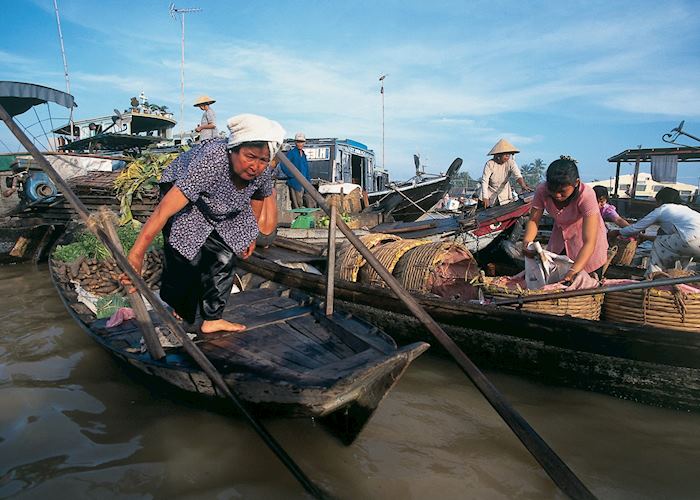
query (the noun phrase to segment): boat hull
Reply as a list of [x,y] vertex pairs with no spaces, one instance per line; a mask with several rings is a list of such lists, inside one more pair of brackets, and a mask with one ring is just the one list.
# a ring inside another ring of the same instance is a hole
[[[420,303],[466,353],[482,366],[523,375],[547,382],[599,392],[648,404],[693,411],[700,409],[700,338],[696,333],[548,315],[462,302],[427,296],[416,296]],[[430,334],[418,321],[409,316],[403,304],[387,289],[336,280],[334,295],[340,306],[353,313],[362,315],[401,342],[430,339]],[[324,294],[324,278],[297,270],[284,268],[259,256],[254,256],[242,264],[249,271],[266,277],[274,276],[288,285],[319,295]]]
[[[224,316],[227,320],[246,323],[247,329],[244,334],[210,334],[196,341],[200,349],[216,367],[231,390],[252,409],[261,413],[287,416],[321,418],[339,439],[347,444],[351,443],[370,419],[379,404],[414,359],[429,347],[428,343],[418,342],[398,348],[392,338],[369,323],[345,313],[336,312],[328,318],[316,305],[309,302],[308,296],[290,297],[289,290],[273,287],[268,283],[265,287],[237,294],[232,298]],[[167,347],[165,359],[157,360],[139,349],[141,333],[133,320],[108,330],[105,320],[96,320],[86,306],[78,302],[71,284],[60,278],[52,268],[52,279],[68,311],[88,335],[113,356],[141,374],[152,382],[162,383],[195,396],[211,400],[227,398],[181,347]],[[154,324],[159,325],[157,318],[153,317]]]

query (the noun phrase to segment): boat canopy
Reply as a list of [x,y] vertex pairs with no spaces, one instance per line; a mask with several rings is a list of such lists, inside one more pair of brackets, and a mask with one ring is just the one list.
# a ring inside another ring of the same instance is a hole
[[52,102],[68,108],[78,107],[72,95],[47,87],[35,84],[7,81],[0,81],[0,103],[7,112],[13,117],[21,114],[25,112],[35,105]]
[[59,149],[65,151],[121,151],[134,148],[144,148],[161,140],[161,137],[122,134],[112,133],[105,133],[74,141],[60,147]]
[[665,155],[678,155],[678,161],[687,162],[696,162],[700,161],[700,148],[696,147],[677,147],[675,148],[646,148],[628,149],[609,158],[608,161],[612,163],[619,162],[651,162],[652,156]]

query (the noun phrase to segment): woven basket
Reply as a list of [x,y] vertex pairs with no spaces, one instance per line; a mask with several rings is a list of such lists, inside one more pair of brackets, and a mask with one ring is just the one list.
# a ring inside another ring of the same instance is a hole
[[[412,248],[401,257],[395,267],[394,275],[406,290],[424,293],[434,293],[433,284],[437,279],[446,284],[452,283],[458,286],[462,286],[470,281],[472,277],[478,275],[478,267],[473,257],[465,245],[452,242],[434,242]],[[465,256],[460,262],[469,261],[467,272],[459,275],[438,275],[438,269],[456,250]]]
[[[673,291],[656,288],[609,293],[606,293],[603,310],[604,318],[608,321],[620,322],[652,326],[671,329],[696,332],[700,331],[700,293],[685,293],[674,287]],[[664,274],[666,278],[672,273]]]
[[[514,308],[518,307],[525,311],[560,316],[568,316],[585,319],[596,320],[600,319],[603,300],[603,294],[564,298],[555,298],[534,302],[524,303],[520,306],[506,306]],[[544,290],[530,290],[524,289],[515,291],[506,287],[492,283],[498,278],[482,277],[485,296],[501,298],[508,298],[527,297],[539,294],[550,294],[555,292]]]
[[[392,273],[396,265],[404,254],[413,248],[430,243],[428,240],[414,239],[408,239],[404,240],[398,240],[381,245],[372,249],[372,252],[382,265],[391,273]],[[360,282],[374,286],[387,287],[384,281],[370,265],[366,264],[360,268],[359,277]]]
[[[364,258],[350,243],[346,243],[339,251],[335,272],[338,279],[355,282],[357,279],[359,270],[366,262]],[[394,235],[379,233],[371,233],[360,237],[360,239],[365,246],[370,249],[382,244],[402,239]]]
[[617,265],[630,265],[635,255],[638,243],[636,239],[630,239],[618,238],[614,243],[617,248],[617,252],[612,260],[612,264]]

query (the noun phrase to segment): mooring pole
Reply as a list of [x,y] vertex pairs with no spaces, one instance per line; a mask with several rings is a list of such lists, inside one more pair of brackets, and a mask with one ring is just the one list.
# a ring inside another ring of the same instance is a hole
[[333,196],[330,203],[330,215],[328,237],[327,272],[325,314],[332,317],[334,309],[334,289],[335,267],[336,235],[337,201]]

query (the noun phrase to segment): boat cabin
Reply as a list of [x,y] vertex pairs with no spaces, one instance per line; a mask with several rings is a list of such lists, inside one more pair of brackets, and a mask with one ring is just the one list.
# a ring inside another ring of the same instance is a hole
[[121,112],[115,108],[114,114],[81,120],[65,125],[53,130],[57,137],[57,149],[65,151],[77,151],[120,150],[145,147],[149,145],[164,142],[172,142],[173,136],[172,131],[177,122],[165,106],[149,104],[142,92],[140,99],[132,98],[131,107]]
[[[603,185],[609,188],[611,203],[615,205],[619,212],[625,217],[640,218],[650,212],[656,207],[654,197],[659,190],[664,187],[670,187],[678,190],[683,200],[696,211],[700,211],[700,200],[698,196],[698,185],[677,182],[679,164],[694,163],[700,162],[700,147],[648,148],[628,149],[609,158],[608,161],[616,164],[616,174],[614,180],[593,182],[588,185]],[[621,175],[621,167],[622,163],[634,164],[633,175]],[[642,165],[649,165],[650,173],[640,172]],[[697,178],[700,185],[700,177]]]
[[[317,138],[315,139],[307,139],[304,149],[309,165],[309,173],[312,180],[316,181],[353,183],[361,186],[364,191],[371,192],[384,189],[388,182],[388,173],[376,167],[374,151],[362,143],[349,139],[325,138]],[[287,139],[283,147],[284,151],[288,151],[294,147],[294,139]]]

